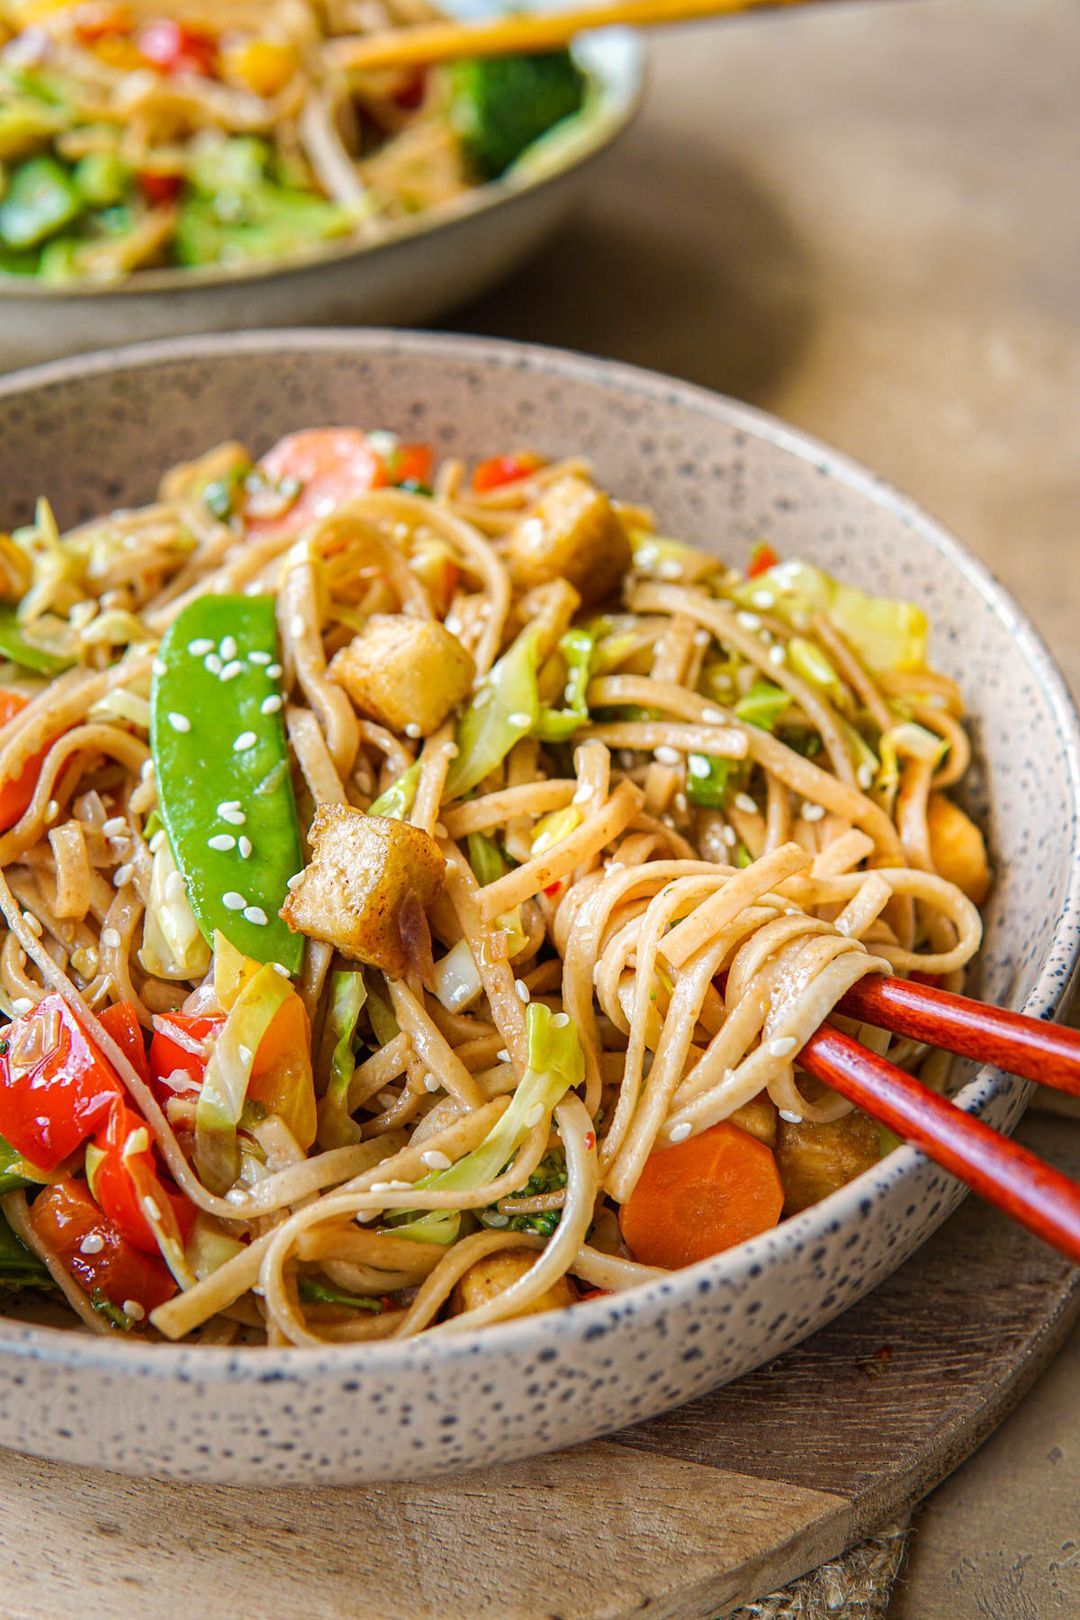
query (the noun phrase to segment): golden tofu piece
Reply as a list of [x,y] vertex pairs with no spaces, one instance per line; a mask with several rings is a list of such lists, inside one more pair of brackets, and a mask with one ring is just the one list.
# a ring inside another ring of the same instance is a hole
[[730,1115],[730,1122],[771,1148],[775,1146],[777,1135],[778,1112],[767,1093],[763,1091]]
[[607,496],[580,476],[568,475],[555,481],[509,535],[506,559],[516,586],[524,590],[562,578],[570,582],[588,606],[615,596],[633,561],[630,540]]
[[397,615],[373,615],[351,642],[334,656],[327,674],[343,688],[357,709],[398,734],[414,726],[425,736],[436,730],[471,690],[476,671],[472,655],[440,622]]
[[832,1123],[792,1123],[781,1117],[778,1121],[775,1154],[785,1194],[784,1215],[792,1215],[818,1202],[878,1162],[881,1156],[880,1128],[859,1110],[853,1111]]
[[381,969],[393,978],[404,978],[411,967],[421,967],[423,940],[431,953],[425,913],[442,887],[445,862],[435,842],[426,832],[390,818],[369,815],[343,804],[320,805],[309,832],[313,857],[296,886],[289,893],[279,913],[292,930],[332,945],[345,956]]
[[984,839],[979,828],[956,804],[942,793],[932,793],[929,798],[927,816],[932,859],[939,875],[958,886],[975,905],[981,905],[989,893],[991,878]]
[[[452,1293],[450,1302],[451,1314],[456,1315],[483,1305],[524,1276],[538,1258],[538,1253],[532,1250],[508,1249],[487,1256],[474,1263],[459,1280]],[[576,1298],[567,1279],[562,1277],[531,1304],[513,1315],[518,1316],[537,1314],[575,1304]]]

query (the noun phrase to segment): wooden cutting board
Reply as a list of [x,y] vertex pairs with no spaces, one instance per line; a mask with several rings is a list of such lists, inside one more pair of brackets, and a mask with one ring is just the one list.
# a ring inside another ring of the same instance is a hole
[[[1065,1262],[973,1199],[885,1286],[830,1327],[765,1369],[684,1408],[604,1441],[519,1464],[425,1482],[339,1490],[246,1490],[140,1481],[0,1454],[0,1612],[10,1620],[50,1620],[69,1612],[97,1620],[369,1620],[618,1620],[647,1613],[656,1620],[706,1620],[792,1579],[855,1541],[926,1492],[968,1454],[1013,1405],[1053,1355],[1080,1309],[1080,1279]],[[1024,1122],[1022,1139],[1075,1175],[1080,1173],[1080,1123],[1043,1118]]]

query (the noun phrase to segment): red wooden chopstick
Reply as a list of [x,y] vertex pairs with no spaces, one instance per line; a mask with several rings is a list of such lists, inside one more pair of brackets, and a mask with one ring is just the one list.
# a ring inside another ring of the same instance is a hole
[[844,996],[836,1010],[844,1015],[993,1066],[1071,1095],[1080,1096],[1080,1030],[1060,1026],[919,983],[882,976],[866,977]]
[[950,1171],[983,1197],[1074,1261],[1080,1264],[1080,1186],[1027,1151],[837,1029],[825,1024],[810,1038],[799,1055],[798,1064]]

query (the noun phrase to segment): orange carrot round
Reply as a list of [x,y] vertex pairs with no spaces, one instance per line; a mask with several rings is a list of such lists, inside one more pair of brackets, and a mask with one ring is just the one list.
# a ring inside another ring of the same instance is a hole
[[651,1154],[637,1185],[619,1214],[622,1234],[634,1258],[641,1263],[674,1269],[708,1258],[778,1224],[785,1196],[774,1157],[767,1146],[732,1124],[723,1121],[689,1140]]

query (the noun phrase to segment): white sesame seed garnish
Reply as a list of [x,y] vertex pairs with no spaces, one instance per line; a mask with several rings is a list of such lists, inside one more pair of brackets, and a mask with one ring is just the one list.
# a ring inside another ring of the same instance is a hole
[[764,610],[771,609],[775,604],[775,594],[765,589],[760,589],[752,593],[751,600],[754,607]]
[[244,918],[250,923],[260,926],[265,926],[268,922],[268,918],[266,913],[261,907],[254,905],[246,906],[243,912]]
[[694,644],[699,647],[705,647],[709,644],[710,638],[709,632],[703,628],[699,628],[694,633]]
[[87,1255],[99,1254],[104,1248],[104,1237],[98,1232],[88,1232],[82,1240],[79,1246],[80,1253]]
[[219,813],[222,819],[234,826],[243,826],[246,822],[246,815],[241,809],[229,807],[229,808],[222,807]]
[[107,948],[118,948],[121,943],[121,935],[114,927],[107,927],[102,930],[100,937],[101,944]]
[[690,1137],[692,1130],[691,1122],[683,1121],[672,1126],[668,1132],[669,1140],[674,1143],[682,1142]]
[[662,745],[654,749],[654,757],[658,763],[669,766],[677,766],[680,762],[681,756],[678,750],[668,745]]
[[422,733],[421,727],[416,722],[410,722],[405,725],[404,730],[404,734],[411,739],[415,740],[421,737]]
[[568,1026],[570,1022],[569,1014],[563,1012],[559,1012],[553,1015],[551,1022],[553,1028],[564,1028]]
[[663,558],[657,565],[656,572],[660,578],[668,580],[676,580],[681,578],[683,570],[679,560],[672,558]]
[[757,806],[753,798],[748,794],[744,792],[739,792],[735,797],[734,802],[734,806],[741,811],[747,814],[755,814],[757,811]]
[[291,617],[288,625],[289,633],[295,638],[301,637],[305,631],[305,622],[303,616],[298,613]]
[[142,1201],[143,1209],[148,1219],[159,1223],[161,1219],[161,1212],[155,1200],[151,1196],[146,1196]]
[[734,829],[729,825],[725,824],[722,830],[722,837],[725,844],[728,848],[734,848],[738,840]]
[[275,961],[271,965],[275,971],[281,976],[288,979],[292,977],[288,968],[282,963]]
[[798,1124],[802,1124],[802,1117],[788,1110],[781,1109],[778,1116],[787,1123]]
[[485,1224],[493,1228],[503,1228],[509,1225],[509,1216],[500,1212],[496,1212],[485,1216]]
[[421,1153],[421,1161],[432,1170],[445,1170],[450,1168],[452,1161],[448,1155],[437,1149],[429,1149]]
[[298,872],[286,880],[286,885],[289,890],[294,890],[300,884],[303,879],[303,872]]
[[251,840],[245,835],[241,835],[237,842],[239,853],[242,859],[248,859],[251,855],[253,847]]
[[507,1063],[511,1061],[509,1052],[505,1047],[496,1054],[496,1061],[503,1063]]
[[134,874],[134,866],[128,863],[124,863],[116,868],[113,875],[113,883],[116,888],[122,888],[131,881]]
[[247,906],[246,898],[242,895],[235,891],[226,891],[222,897],[222,901],[226,908],[232,911],[243,911]]
[[223,667],[223,662],[217,653],[211,652],[204,658],[204,668],[210,673],[216,675],[220,675]]
[[532,718],[530,714],[523,711],[514,711],[509,714],[508,719],[510,725],[516,728],[527,728],[532,726]]
[[706,723],[713,724],[724,724],[725,718],[721,711],[713,707],[706,707],[702,712],[702,718]]
[[127,823],[124,817],[120,816],[108,818],[102,825],[102,833],[107,837],[116,837],[127,832]]
[[24,997],[15,998],[12,1003],[12,1009],[14,1015],[21,1016],[25,1015],[33,1010],[35,1003],[30,997]]
[[260,705],[260,712],[264,715],[268,716],[279,712],[283,706],[283,697],[279,694],[271,694],[264,699]]
[[178,712],[169,712],[167,716],[168,723],[174,731],[181,734],[185,734],[191,732],[191,720],[185,715]]
[[156,676],[162,676],[165,672],[166,667],[163,661],[156,656],[152,661],[151,667],[152,673]]
[[435,1093],[441,1089],[441,1083],[435,1074],[427,1073],[424,1078],[424,1082],[425,1090],[430,1093]]
[[532,998],[528,987],[522,979],[518,978],[514,982],[514,988],[519,1000],[524,1004],[528,1004]]
[[36,916],[27,911],[23,911],[22,916],[22,920],[32,933],[39,937],[41,936],[43,931],[41,922]]
[[59,814],[59,803],[56,799],[51,799],[47,802],[44,819],[47,824],[55,821]]
[[187,651],[195,657],[203,657],[214,649],[214,643],[211,638],[200,637],[189,641]]
[[533,1105],[525,1114],[523,1122],[527,1128],[531,1129],[540,1124],[545,1115],[545,1110],[543,1104],[538,1102]]
[[801,818],[808,822],[813,822],[821,820],[825,815],[826,812],[824,806],[814,803],[804,803],[801,809]]
[[266,671],[268,677],[275,680],[279,679],[283,673],[283,666],[279,663],[275,662],[268,665]]
[[134,1321],[142,1321],[146,1313],[142,1304],[135,1300],[130,1298],[124,1300],[121,1307],[125,1315]]
[[786,661],[787,655],[785,645],[778,643],[769,649],[768,660],[771,665],[778,667],[783,665]]
[[872,767],[865,762],[859,766],[856,774],[859,787],[865,790],[870,788],[873,784],[874,774]]
[[235,659],[237,654],[237,644],[235,638],[231,635],[227,635],[221,640],[219,649],[222,659],[226,661],[230,661]]
[[255,746],[258,740],[255,731],[248,730],[241,733],[235,738],[232,746],[235,752],[240,752],[248,750]]
[[797,1049],[798,1043],[797,1038],[793,1036],[783,1036],[771,1040],[766,1044],[769,1055],[779,1058],[787,1057]]
[[689,755],[688,762],[688,768],[690,776],[696,779],[703,779],[708,777],[710,773],[710,762],[704,755]]
[[166,833],[164,828],[159,828],[151,837],[149,841],[149,848],[151,853],[155,854],[165,845],[166,839]]
[[155,773],[155,768],[152,758],[147,758],[140,767],[140,779],[145,781],[152,777]]
[[250,663],[260,666],[267,666],[271,661],[271,655],[265,651],[261,650],[252,650],[247,656]]
[[368,1224],[376,1218],[378,1211],[372,1210],[367,1211],[358,1211],[354,1217],[355,1221],[359,1224]]
[[742,627],[749,630],[758,630],[761,626],[761,618],[756,614],[745,610],[739,611],[736,615],[736,622]]
[[213,850],[222,852],[232,850],[236,844],[236,838],[230,834],[221,833],[211,836],[208,840],[208,847]]
[[241,806],[241,801],[234,799],[227,801],[221,801],[217,807],[217,813],[220,817],[229,811],[239,810]]
[[234,659],[225,664],[221,671],[220,678],[223,682],[231,681],[245,672],[246,666],[242,660]]

